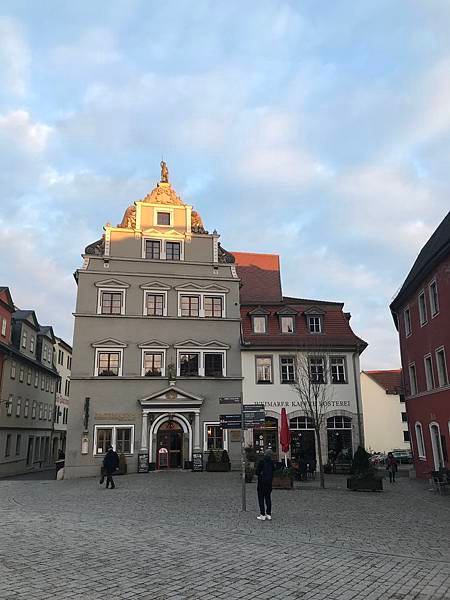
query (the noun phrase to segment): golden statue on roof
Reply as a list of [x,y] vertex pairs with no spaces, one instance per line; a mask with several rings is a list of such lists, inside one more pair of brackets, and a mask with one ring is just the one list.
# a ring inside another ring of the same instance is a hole
[[161,183],[169,183],[169,173],[167,165],[165,161],[163,160],[162,159],[160,164],[161,168]]

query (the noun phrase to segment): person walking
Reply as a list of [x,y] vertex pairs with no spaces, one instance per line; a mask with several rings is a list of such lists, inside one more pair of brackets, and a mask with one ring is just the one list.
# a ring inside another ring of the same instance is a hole
[[256,518],[262,521],[264,520],[272,520],[271,511],[271,500],[272,484],[274,468],[274,464],[272,458],[272,449],[267,449],[264,454],[264,457],[259,461],[255,472],[258,477],[257,489],[258,499],[260,510],[260,515]]
[[395,483],[395,476],[398,469],[398,464],[392,452],[388,452],[387,463],[386,469],[388,470],[390,483]]
[[115,489],[115,484],[112,476],[114,472],[118,469],[119,465],[119,459],[118,454],[114,451],[111,445],[108,449],[103,461],[103,468],[102,475],[100,480],[100,484],[102,484],[106,474],[106,488],[108,489],[111,483],[111,489]]

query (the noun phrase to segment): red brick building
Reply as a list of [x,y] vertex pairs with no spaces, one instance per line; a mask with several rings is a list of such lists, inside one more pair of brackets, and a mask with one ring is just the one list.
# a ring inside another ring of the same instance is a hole
[[450,396],[449,373],[450,337],[450,214],[449,212],[421,251],[398,294],[390,306],[396,327],[399,333],[401,356],[404,378],[407,412],[417,477],[427,477],[429,473],[442,467],[450,467],[449,457],[450,439]]
[[8,288],[4,286],[0,286],[0,392],[1,394],[2,386],[3,364],[11,342],[11,324],[12,314],[15,310],[11,295]]

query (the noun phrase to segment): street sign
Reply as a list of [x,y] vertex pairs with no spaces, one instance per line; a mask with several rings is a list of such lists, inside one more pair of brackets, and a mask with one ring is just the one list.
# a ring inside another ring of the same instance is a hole
[[220,397],[219,400],[219,404],[241,404],[241,397]]
[[244,412],[251,411],[249,412],[256,411],[265,411],[265,409],[264,405],[260,404],[251,404],[253,405],[248,404],[244,404],[243,406],[243,410]]
[[241,425],[242,423],[241,418],[241,414],[233,414],[231,415],[220,415],[219,420],[220,418],[220,426],[224,429],[241,429]]
[[265,422],[265,410],[259,410],[251,411],[247,411],[247,410],[243,413],[244,417],[244,428],[247,429],[262,426]]

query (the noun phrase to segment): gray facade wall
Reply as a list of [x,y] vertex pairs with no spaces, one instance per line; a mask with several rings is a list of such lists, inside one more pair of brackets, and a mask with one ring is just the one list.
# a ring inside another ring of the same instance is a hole
[[[218,423],[220,413],[239,412],[239,407],[220,406],[219,398],[223,396],[240,396],[242,387],[240,349],[239,282],[231,266],[214,261],[214,235],[194,235],[184,243],[184,261],[142,260],[142,240],[134,232],[112,230],[110,256],[85,256],[85,268],[78,271],[78,292],[76,305],[69,421],[65,478],[98,475],[103,456],[94,452],[96,426],[134,426],[134,449],[127,456],[128,472],[137,472],[138,452],[143,446],[143,414],[150,409],[147,430],[147,451],[154,461],[156,449],[156,428],[151,442],[152,423],[169,415],[182,415],[188,430],[183,439],[183,462],[191,459],[191,451],[204,449],[205,423]],[[202,345],[213,341],[226,346],[226,377],[176,377],[172,390],[177,397],[170,406],[160,407],[161,400],[150,399],[171,386],[167,374],[163,377],[145,377],[141,375],[141,344],[151,340],[158,340],[166,346],[166,364],[176,362],[176,345],[191,340]],[[208,286],[220,286],[225,297],[226,318],[178,317],[178,287],[188,285],[207,290]],[[95,344],[107,340],[108,347],[113,339],[123,345],[123,371],[120,377],[95,377]],[[119,316],[99,315],[97,311],[99,289],[109,280],[125,286],[125,314]],[[140,286],[156,282],[167,287],[167,317],[151,317],[143,315],[144,291]],[[239,464],[240,446],[237,436],[228,434],[228,450],[234,467]],[[85,398],[89,398],[89,416],[87,430],[84,421]],[[200,431],[199,440],[195,440],[196,425]]]

